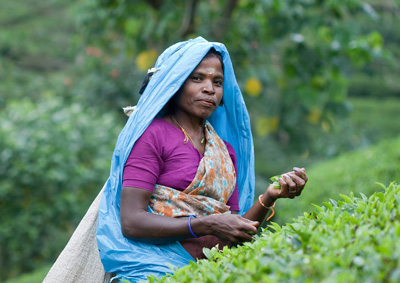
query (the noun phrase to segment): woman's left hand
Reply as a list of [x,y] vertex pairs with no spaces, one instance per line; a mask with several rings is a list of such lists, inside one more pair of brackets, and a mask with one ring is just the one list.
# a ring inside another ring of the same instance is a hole
[[294,167],[292,172],[289,172],[281,175],[283,176],[277,180],[280,184],[280,188],[275,188],[274,186],[270,185],[267,189],[265,193],[266,198],[273,201],[280,198],[289,198],[293,199],[297,196],[300,196],[308,180],[306,173],[304,168],[300,168]]

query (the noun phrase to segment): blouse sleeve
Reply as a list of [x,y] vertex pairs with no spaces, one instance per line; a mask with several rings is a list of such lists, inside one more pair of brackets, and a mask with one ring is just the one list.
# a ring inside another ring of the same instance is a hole
[[[230,206],[230,211],[239,211],[239,197],[237,181],[235,187],[234,191],[231,196],[227,202],[227,205]],[[231,158],[234,165],[235,171],[237,175],[237,165],[236,154],[233,148],[229,143],[225,142],[226,145]]]
[[134,187],[144,189],[149,191],[153,191],[158,179],[158,177],[163,168],[162,151],[159,140],[159,135],[157,135],[153,127],[149,126],[139,139],[135,143],[125,164],[123,175],[123,180],[122,187]]

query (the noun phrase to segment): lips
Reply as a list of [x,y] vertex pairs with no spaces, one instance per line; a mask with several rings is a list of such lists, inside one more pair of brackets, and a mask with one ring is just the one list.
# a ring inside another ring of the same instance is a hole
[[200,99],[197,101],[202,102],[204,103],[202,104],[213,105],[214,105],[215,107],[216,103],[213,99]]

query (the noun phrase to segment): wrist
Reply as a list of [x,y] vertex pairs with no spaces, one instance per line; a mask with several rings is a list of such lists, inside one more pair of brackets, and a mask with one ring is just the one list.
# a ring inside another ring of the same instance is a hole
[[268,207],[269,207],[273,206],[275,202],[277,199],[270,196],[267,191],[265,193],[261,195],[261,199],[264,205]]
[[195,232],[197,236],[212,235],[214,234],[213,227],[214,227],[215,217],[211,216],[205,216],[194,219],[192,219],[192,228],[194,232]]

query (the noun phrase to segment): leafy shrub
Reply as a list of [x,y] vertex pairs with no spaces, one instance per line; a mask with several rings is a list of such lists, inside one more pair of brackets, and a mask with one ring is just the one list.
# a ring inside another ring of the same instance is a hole
[[[212,41],[221,41],[228,47],[237,75],[238,81],[249,107],[255,135],[263,143],[267,137],[273,141],[272,147],[274,151],[297,152],[307,152],[324,155],[334,155],[351,143],[351,133],[341,130],[340,146],[336,146],[331,142],[337,132],[333,128],[340,129],[339,125],[348,117],[347,97],[348,83],[347,75],[352,66],[362,66],[383,54],[383,41],[380,34],[371,30],[364,32],[354,20],[357,14],[368,14],[373,8],[362,0],[346,1],[270,1],[230,1],[221,6],[219,2],[195,4],[191,1],[115,1],[90,1],[83,3],[77,14],[83,43],[101,51],[93,54],[99,57],[108,57],[108,64],[119,68],[124,75],[128,69],[133,76],[120,76],[117,84],[108,80],[106,86],[112,92],[117,92],[121,97],[129,93],[137,80],[142,81],[144,66],[153,52],[160,52],[170,44],[200,35]],[[331,144],[328,151],[323,145],[327,142]],[[262,158],[267,159],[268,155],[261,152]],[[107,93],[102,93],[101,97],[107,97]]]
[[46,265],[42,267],[41,267],[30,273],[24,274],[15,278],[10,279],[4,282],[7,283],[39,283],[43,282],[44,279],[51,267],[51,265]]
[[400,185],[391,184],[385,191],[375,193],[369,198],[362,194],[360,198],[356,198],[351,192],[350,196],[342,195],[342,201],[335,201],[325,202],[323,207],[316,206],[319,212],[306,213],[290,224],[281,227],[275,223],[269,226],[276,232],[266,230],[252,242],[232,249],[224,248],[222,253],[215,248],[208,250],[209,260],[203,260],[176,271],[174,275],[157,280],[153,278],[149,282],[330,282],[400,282],[400,244],[398,240],[400,236]]
[[352,98],[348,101],[352,104],[353,110],[350,116],[350,119],[354,129],[356,142],[360,145],[363,146],[380,141],[384,139],[394,138],[398,136],[400,132],[400,124],[395,122],[398,119],[400,106],[400,99],[390,98],[383,99],[373,98]]
[[349,91],[349,95],[353,97],[371,97],[380,99],[385,98],[400,98],[400,84],[397,79],[398,70],[390,70],[393,72],[391,73],[385,70],[380,75],[375,73],[369,74],[357,74],[352,77],[350,83]]
[[55,259],[89,205],[108,177],[112,149],[120,127],[115,122],[115,118],[111,115],[97,112],[92,109],[85,109],[79,104],[64,105],[62,99],[51,95],[35,103],[27,100],[10,101],[0,115],[0,239],[0,271],[3,279],[31,270],[44,262]]
[[272,220],[281,224],[292,221],[291,219],[300,215],[305,211],[310,211],[312,208],[311,203],[321,205],[323,201],[329,198],[337,199],[340,194],[358,193],[360,192],[368,196],[377,190],[378,186],[371,186],[371,183],[379,181],[385,184],[387,184],[395,180],[400,180],[400,137],[392,140],[387,140],[373,146],[342,155],[329,161],[313,165],[307,172],[309,179],[305,189],[300,197],[296,200],[284,199],[278,200],[276,207],[276,217]]
[[129,64],[126,64],[126,58],[122,57],[111,57],[112,53],[107,53],[107,51],[93,46],[87,46],[84,52],[80,52],[77,56],[77,63],[67,79],[67,83],[64,88],[64,97],[71,100],[80,102],[85,105],[95,105],[99,109],[104,109],[109,112],[111,110],[121,113],[120,108],[126,106],[131,105],[135,105],[139,97],[139,90],[145,76],[142,72],[139,72]]

